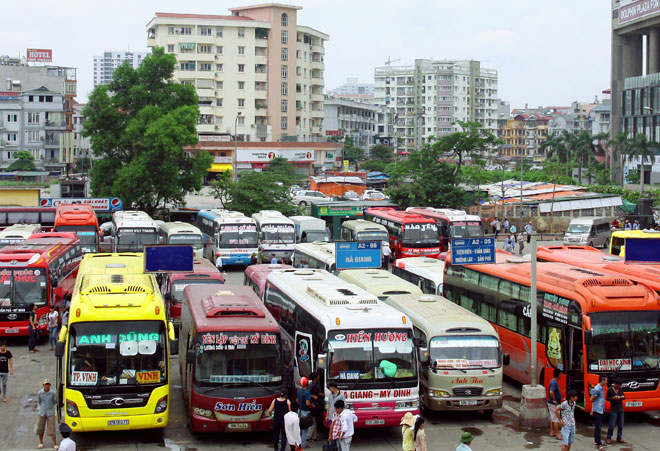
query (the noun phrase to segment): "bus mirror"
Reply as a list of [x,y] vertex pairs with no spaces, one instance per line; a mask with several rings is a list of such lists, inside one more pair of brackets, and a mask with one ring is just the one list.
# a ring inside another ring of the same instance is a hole
[[591,345],[592,343],[592,331],[590,330],[585,330],[584,333],[584,341],[586,345]]
[[188,350],[186,354],[186,363],[192,365],[196,364],[195,363],[196,357],[195,351],[193,350]]
[[420,337],[413,337],[413,343],[415,347],[420,348],[425,346],[426,344],[422,338]]
[[175,340],[170,340],[170,354],[173,355],[178,355],[178,347],[179,340],[177,339],[173,339]]
[[65,341],[59,341],[57,343],[56,341],[55,356],[60,358],[64,356]]
[[327,354],[318,354],[317,357],[317,369],[321,369],[326,370]]
[[421,363],[425,365],[429,363],[429,351],[427,347],[419,347],[418,350],[418,358]]
[[176,338],[174,326],[172,322],[170,321],[168,324],[168,332],[169,338],[172,342]]
[[502,362],[503,366],[509,366],[510,364],[510,355],[508,354],[503,354],[502,358]]

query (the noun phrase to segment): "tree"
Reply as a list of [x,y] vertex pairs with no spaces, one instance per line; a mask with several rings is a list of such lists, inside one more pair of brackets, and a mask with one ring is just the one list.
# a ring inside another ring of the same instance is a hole
[[261,210],[276,210],[286,214],[296,209],[291,203],[289,195],[289,188],[281,182],[278,174],[272,172],[266,171],[261,173],[255,172],[247,172],[241,175],[235,183],[232,194],[232,199],[229,205],[230,208],[241,212],[248,216]]
[[480,187],[485,184],[489,183],[491,180],[491,178],[488,171],[478,166],[463,166],[461,170],[461,179],[467,184],[476,188],[477,196],[476,200],[478,205],[479,211],[481,211],[481,202],[480,204],[481,196]]
[[623,159],[629,154],[632,141],[627,131],[619,131],[615,136],[608,140],[608,145],[611,150],[610,166],[613,173],[614,171],[614,161],[617,161],[620,167],[621,186],[623,187],[625,182]]
[[583,130],[569,142],[572,144],[573,154],[579,163],[578,174],[578,179],[580,184],[582,184],[582,171],[585,164],[589,165],[591,161],[595,156],[598,149],[593,141],[594,139],[589,132]]
[[187,156],[182,147],[196,145],[197,139],[196,127],[199,115],[197,94],[192,86],[171,82],[176,62],[175,55],[165,53],[162,48],[154,48],[152,54],[144,59],[142,64],[136,70],[126,63],[116,69],[110,84],[97,86],[91,94],[83,113],[86,117],[83,127],[83,135],[91,137],[91,147],[99,158],[91,172],[91,186],[95,195],[104,197],[115,196],[123,198],[126,208],[139,208],[153,215],[159,208],[182,204],[186,193],[201,189],[202,178],[213,159],[206,151],[196,151],[194,157]]
[[226,171],[218,174],[215,180],[210,181],[210,190],[214,198],[218,199],[222,208],[227,209],[229,208],[232,200],[232,194],[235,188],[232,171]]
[[655,157],[660,149],[660,144],[655,141],[650,141],[645,133],[638,133],[632,140],[629,151],[628,157],[628,161],[632,162],[638,158],[640,159],[640,194],[643,194],[644,190],[644,167],[647,162],[652,165],[655,161]]
[[295,166],[283,157],[279,156],[272,159],[269,164],[267,171],[271,173],[276,174],[281,182],[289,187],[295,185],[299,185],[302,179],[300,174],[296,173]]
[[469,157],[477,164],[481,164],[484,154],[491,152],[500,141],[489,131],[480,129],[481,124],[477,122],[457,122],[463,130],[441,137],[431,145],[443,155],[452,155],[456,162],[453,176],[457,176],[460,172],[463,160]]
[[387,163],[392,162],[394,158],[393,150],[390,146],[382,144],[377,144],[379,145],[375,145],[370,149],[369,156],[371,160],[376,160],[381,161]]
[[364,160],[364,150],[361,148],[355,145],[351,137],[346,135],[344,143],[343,159],[349,161],[349,164],[354,163],[356,170],[358,162]]
[[370,172],[384,172],[387,166],[387,162],[380,160],[376,159],[374,160],[370,160],[365,162],[361,164],[361,169]]
[[23,151],[19,151],[14,154],[16,159],[7,169],[7,171],[35,171],[36,167],[34,163],[34,158],[31,152],[25,150]]

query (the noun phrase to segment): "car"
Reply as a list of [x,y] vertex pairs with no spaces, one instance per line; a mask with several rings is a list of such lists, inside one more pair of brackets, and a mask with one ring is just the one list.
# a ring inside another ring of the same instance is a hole
[[300,206],[305,207],[309,205],[313,202],[324,202],[333,200],[330,197],[323,193],[318,191],[308,190],[299,190],[293,195],[292,200],[293,203]]
[[375,190],[365,190],[365,191],[362,196],[362,200],[385,200],[389,198],[383,193],[379,191]]

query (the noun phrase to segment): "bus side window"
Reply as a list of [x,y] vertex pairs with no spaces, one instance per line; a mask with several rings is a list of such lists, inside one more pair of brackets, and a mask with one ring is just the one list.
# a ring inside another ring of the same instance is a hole
[[425,334],[422,330],[415,326],[413,326],[413,331],[414,337],[419,338],[423,341],[424,345],[422,346],[427,346],[427,339]]
[[624,244],[624,239],[619,237],[614,237],[614,236],[611,238],[612,242],[611,248],[611,253],[614,255],[620,255],[622,245]]
[[498,315],[498,319],[497,324],[513,331],[517,331],[517,320],[516,311],[517,303],[514,301],[502,301],[499,306]]
[[420,276],[420,288],[424,293],[429,294],[436,294],[436,287],[433,281],[429,280],[430,279],[422,278]]

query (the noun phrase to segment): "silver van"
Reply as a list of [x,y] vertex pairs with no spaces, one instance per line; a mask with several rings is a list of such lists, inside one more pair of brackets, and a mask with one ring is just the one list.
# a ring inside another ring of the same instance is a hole
[[606,217],[580,217],[572,219],[564,236],[564,245],[586,245],[594,247],[606,247],[609,243],[611,233],[610,226],[610,219]]

